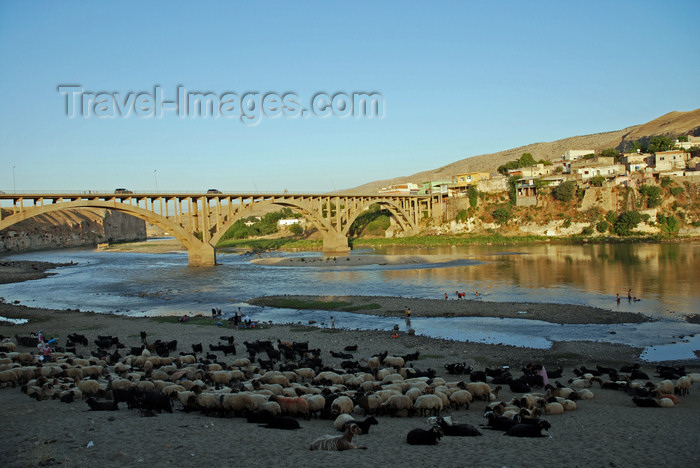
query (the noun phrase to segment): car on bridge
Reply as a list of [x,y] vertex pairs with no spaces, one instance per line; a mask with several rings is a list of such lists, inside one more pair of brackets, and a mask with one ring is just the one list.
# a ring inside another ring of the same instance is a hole
[[118,188],[113,192],[116,194],[133,194],[133,192],[132,191],[125,188]]
[[207,194],[222,194],[222,192],[220,190],[216,189],[208,189],[207,192]]

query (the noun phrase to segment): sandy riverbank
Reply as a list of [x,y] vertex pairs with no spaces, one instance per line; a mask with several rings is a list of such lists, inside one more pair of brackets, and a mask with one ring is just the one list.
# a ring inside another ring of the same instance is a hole
[[[467,299],[431,299],[377,296],[330,296],[285,295],[281,296],[267,296],[253,299],[248,302],[255,305],[283,307],[287,304],[311,304],[310,308],[322,310],[342,310],[349,307],[354,312],[388,317],[393,316],[404,317],[405,307],[409,307],[413,317],[491,317],[527,319],[566,324],[595,323],[603,324],[624,323],[639,323],[650,321],[649,317],[637,313],[617,312],[586,306],[543,303],[510,303],[482,301],[471,296]],[[340,303],[350,304],[346,306],[326,308],[324,304]],[[297,305],[290,308],[303,308]]]
[[[177,410],[146,419],[136,411],[123,408],[116,412],[87,412],[85,402],[66,404],[56,400],[34,401],[16,388],[0,388],[0,404],[3,409],[3,436],[0,440],[0,458],[7,467],[38,466],[60,463],[65,466],[131,466],[140,464],[156,466],[211,466],[216,465],[255,466],[271,463],[283,466],[353,466],[378,465],[429,466],[439,457],[441,466],[633,466],[644,460],[644,465],[695,466],[699,461],[695,426],[700,415],[700,392],[695,388],[677,407],[665,409],[635,407],[624,392],[594,388],[595,400],[579,402],[579,410],[549,417],[552,439],[503,439],[501,432],[485,431],[481,438],[444,438],[437,448],[406,445],[405,435],[411,428],[426,427],[424,418],[379,418],[380,423],[359,441],[370,448],[366,451],[332,453],[307,451],[309,443],[320,435],[334,433],[330,420],[301,421],[301,431],[276,431],[247,424],[243,418],[216,418]],[[639,349],[603,343],[558,343],[547,351],[440,340],[402,334],[394,340],[385,332],[366,332],[280,325],[254,330],[237,330],[208,325],[164,323],[148,318],[134,318],[79,312],[47,310],[0,304],[0,315],[29,318],[28,324],[16,325],[0,322],[0,334],[7,336],[22,335],[41,329],[49,337],[58,336],[60,341],[69,333],[85,333],[92,345],[78,348],[81,355],[95,349],[91,342],[99,335],[116,335],[128,346],[140,345],[140,331],[147,331],[149,339],[178,340],[178,351],[188,351],[194,343],[216,344],[220,335],[234,335],[240,355],[244,353],[243,341],[268,340],[308,341],[311,348],[319,348],[326,364],[337,367],[342,360],[330,357],[330,352],[351,344],[359,346],[353,357],[359,361],[384,350],[397,355],[418,351],[422,357],[413,364],[420,369],[433,368],[449,382],[461,379],[447,374],[443,364],[464,361],[480,370],[487,366],[510,365],[518,374],[522,363],[541,362],[549,368],[564,366],[563,384],[573,376],[572,369],[579,366],[611,365],[638,362]],[[481,425],[484,402],[476,402],[467,410],[446,411],[459,421]],[[498,399],[509,399],[515,395],[505,388]],[[220,356],[218,361],[231,363],[235,356]],[[653,367],[642,365],[644,370],[653,375]]]
[[437,264],[464,263],[464,259],[457,259],[451,255],[378,255],[354,254],[343,256],[314,256],[292,257],[269,257],[253,259],[252,263],[271,266],[315,267],[330,266],[328,267],[349,266],[384,265],[424,265]]
[[[6,467],[61,465],[66,466],[212,466],[216,465],[255,466],[272,463],[283,466],[430,466],[438,460],[441,466],[636,466],[641,459],[645,465],[694,466],[700,462],[695,428],[700,412],[700,393],[695,387],[675,408],[637,408],[624,392],[600,389],[594,386],[595,399],[579,402],[579,410],[546,417],[552,423],[551,439],[504,439],[501,432],[485,431],[479,438],[443,438],[438,447],[408,446],[404,440],[409,429],[426,427],[424,418],[379,417],[379,424],[359,441],[370,448],[365,451],[339,452],[308,452],[308,444],[318,436],[335,433],[330,420],[301,421],[302,430],[276,431],[246,423],[243,418],[218,418],[182,412],[176,404],[174,412],[145,417],[123,406],[117,412],[88,412],[85,402],[62,403],[57,400],[34,401],[15,387],[0,388],[3,434],[0,440],[0,459]],[[149,340],[178,340],[177,353],[190,351],[193,343],[216,344],[221,335],[234,335],[239,355],[226,357],[217,352],[217,361],[228,364],[245,353],[244,341],[265,340],[308,341],[310,348],[319,348],[325,365],[337,368],[342,360],[331,356],[329,351],[341,351],[346,345],[358,345],[352,358],[362,361],[384,350],[396,355],[420,352],[420,359],[413,364],[417,369],[435,369],[438,376],[454,382],[462,378],[446,374],[444,364],[463,361],[477,369],[507,365],[517,373],[526,363],[543,363],[549,369],[564,367],[563,383],[574,376],[574,367],[619,366],[638,362],[652,376],[655,368],[639,360],[641,349],[617,344],[589,342],[556,342],[551,349],[543,350],[435,339],[401,333],[394,339],[386,332],[331,329],[279,324],[249,331],[216,326],[210,318],[201,323],[172,323],[150,318],[129,318],[115,315],[39,309],[0,303],[0,316],[30,320],[22,325],[0,322],[0,335],[13,337],[40,330],[64,344],[69,333],[82,333],[90,339],[89,347],[78,346],[78,354],[87,356],[96,349],[92,341],[99,335],[116,335],[127,347],[141,345],[140,331],[147,332]],[[432,300],[397,298],[293,296],[298,299],[346,301],[356,305],[377,303],[381,309],[355,311],[375,314],[400,315],[408,304],[415,316],[454,314],[475,314],[509,316],[525,309],[530,317],[563,323],[579,315],[590,321],[600,319],[594,309],[573,310],[568,306],[541,304],[499,304],[468,300]],[[0,281],[20,278],[25,272],[40,278],[54,265],[17,265],[6,266]],[[460,422],[481,425],[484,402],[474,402],[469,410],[445,410]],[[617,323],[636,319],[603,311]],[[503,400],[518,396],[505,387],[498,396]],[[700,370],[697,360],[682,363],[692,371]],[[36,349],[19,346],[17,350],[36,353]]]
[[69,264],[60,264],[36,261],[22,261],[0,260],[0,284],[26,281],[28,280],[44,278],[53,274],[50,270],[63,266],[71,265]]

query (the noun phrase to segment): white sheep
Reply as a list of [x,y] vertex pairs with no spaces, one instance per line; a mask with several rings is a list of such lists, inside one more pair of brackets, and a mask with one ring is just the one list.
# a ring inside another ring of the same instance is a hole
[[341,431],[347,422],[355,421],[355,420],[353,416],[349,414],[341,414],[335,419],[334,424],[334,426],[336,430]]
[[355,446],[352,442],[352,438],[356,435],[361,433],[361,429],[355,424],[349,424],[343,436],[324,436],[313,441],[310,446],[310,450],[327,450],[340,451],[352,449],[367,449],[367,447],[361,446]]
[[331,371],[325,371],[320,373],[313,378],[312,383],[319,384],[323,381],[330,381],[334,385],[343,385],[344,381],[343,377],[336,373]]
[[469,404],[473,401],[473,397],[471,393],[467,390],[457,390],[452,392],[449,398],[451,404],[458,410],[462,407],[466,405],[467,409],[469,408]]
[[316,394],[307,394],[302,396],[307,401],[309,408],[309,415],[314,415],[319,416],[323,411],[325,407],[325,399],[322,395]]
[[489,395],[491,394],[491,390],[490,386],[486,383],[482,382],[472,382],[467,385],[466,390],[470,392],[474,399],[478,399],[486,401],[490,401]]
[[303,417],[307,419],[309,418],[309,406],[306,400],[301,397],[292,398],[279,396],[275,396],[275,400],[281,407],[282,414],[294,417]]
[[381,412],[389,414],[393,416],[407,416],[409,411],[413,408],[413,400],[408,396],[399,394],[401,395],[391,395],[380,407]]
[[693,381],[690,377],[686,376],[682,376],[677,380],[676,385],[674,390],[677,394],[684,395],[688,394],[692,385]]
[[396,369],[403,367],[405,365],[405,361],[402,357],[392,356],[387,356],[384,360],[382,364],[386,366],[392,367]]
[[425,394],[427,395],[422,395],[418,398],[416,400],[413,405],[414,409],[418,410],[421,416],[425,416],[428,414],[439,416],[443,408],[443,404],[441,399],[437,396],[432,394]]
[[331,415],[335,416],[342,414],[351,414],[354,408],[354,404],[350,398],[346,396],[340,396],[334,400],[331,404]]

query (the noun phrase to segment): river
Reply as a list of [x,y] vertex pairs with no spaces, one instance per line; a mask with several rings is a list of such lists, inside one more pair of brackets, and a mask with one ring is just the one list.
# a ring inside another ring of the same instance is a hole
[[[7,259],[78,263],[72,266],[57,268],[55,276],[27,282],[0,285],[0,297],[34,307],[67,308],[140,316],[209,313],[212,307],[220,307],[228,317],[239,307],[257,320],[277,322],[328,322],[328,311],[298,311],[248,306],[246,301],[256,296],[285,294],[398,296],[441,299],[445,292],[465,291],[473,301],[476,290],[480,293],[478,301],[545,302],[588,305],[611,310],[638,312],[654,317],[658,321],[632,325],[561,325],[531,320],[484,318],[413,318],[411,325],[418,334],[453,339],[546,348],[558,340],[599,340],[647,347],[643,357],[651,361],[666,359],[692,359],[694,350],[700,349],[700,325],[688,324],[683,318],[700,310],[700,290],[696,282],[700,268],[700,243],[674,244],[574,245],[543,244],[512,246],[476,246],[433,248],[388,247],[374,251],[368,249],[353,251],[352,255],[388,254],[393,255],[452,255],[457,261],[449,264],[342,266],[342,257],[318,267],[287,267],[258,265],[250,262],[256,255],[218,253],[218,266],[211,268],[190,268],[184,252],[157,254],[97,251],[89,249],[69,249],[12,255]],[[404,327],[401,319],[333,312],[337,326],[361,329],[390,329],[397,323]],[[323,256],[315,252],[263,254],[278,256]],[[629,289],[640,301],[627,301],[626,296]],[[619,304],[614,300],[617,293],[624,297]]]

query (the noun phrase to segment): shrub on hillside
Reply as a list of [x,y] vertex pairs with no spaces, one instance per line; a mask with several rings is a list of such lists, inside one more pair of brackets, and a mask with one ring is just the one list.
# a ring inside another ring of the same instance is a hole
[[498,224],[505,225],[509,220],[511,216],[511,212],[508,208],[502,207],[493,211],[492,214],[495,220]]
[[628,236],[632,234],[632,230],[636,228],[643,219],[640,213],[636,211],[629,211],[621,214],[615,223],[612,228],[615,233],[619,236]]
[[661,188],[658,186],[645,184],[640,187],[640,194],[645,198],[647,207],[652,208],[656,207],[660,205],[662,201],[661,196]]
[[562,183],[558,186],[553,189],[552,193],[555,199],[564,202],[568,202],[572,200],[574,196],[576,188],[576,184],[572,181],[567,181]]

